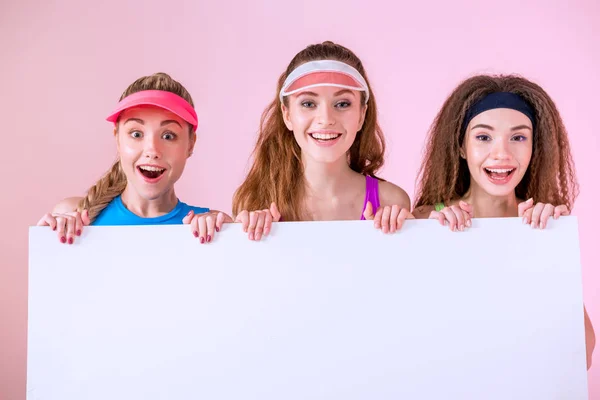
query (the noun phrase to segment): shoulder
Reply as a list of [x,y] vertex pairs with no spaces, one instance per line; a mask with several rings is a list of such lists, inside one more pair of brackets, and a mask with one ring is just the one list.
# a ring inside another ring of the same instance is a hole
[[435,211],[435,206],[433,205],[426,205],[415,208],[412,213],[415,218],[418,219],[427,219],[432,211]]
[[83,197],[70,197],[62,200],[53,207],[52,213],[64,213],[76,211],[79,204]]
[[382,206],[391,205],[399,205],[403,208],[406,208],[410,210],[410,199],[408,195],[405,190],[398,186],[390,182],[384,181],[379,181],[379,192],[380,202]]

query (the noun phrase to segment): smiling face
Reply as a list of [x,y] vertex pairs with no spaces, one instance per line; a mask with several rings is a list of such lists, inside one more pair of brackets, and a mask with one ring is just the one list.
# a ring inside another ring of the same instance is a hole
[[173,191],[174,184],[180,177],[184,169],[187,159],[191,154],[195,141],[195,133],[191,135],[189,125],[183,120],[174,114],[161,108],[146,106],[141,106],[125,110],[121,115],[116,131],[117,147],[122,168],[127,178],[127,191],[129,195],[134,194],[145,200],[159,200]]
[[289,130],[293,132],[295,139],[301,149],[303,158],[323,163],[332,163],[346,157],[348,151],[354,142],[358,131],[362,128],[367,107],[361,104],[361,92],[357,91],[326,86],[311,88],[288,97],[287,106],[282,103],[282,110],[285,124]]
[[527,171],[532,155],[532,123],[527,116],[517,110],[499,108],[486,111],[473,118],[468,125],[461,152],[464,159],[466,158],[469,169],[471,181],[471,190],[480,189],[493,196],[507,196],[511,195]]

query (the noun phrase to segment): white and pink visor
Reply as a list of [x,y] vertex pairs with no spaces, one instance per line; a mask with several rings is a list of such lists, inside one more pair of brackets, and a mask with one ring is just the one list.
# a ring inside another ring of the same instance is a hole
[[353,67],[343,62],[332,60],[319,60],[305,63],[293,70],[286,79],[281,89],[279,97],[282,102],[284,97],[315,87],[328,86],[360,91],[364,91],[366,95],[366,103],[369,99],[369,91],[368,86],[363,76]]

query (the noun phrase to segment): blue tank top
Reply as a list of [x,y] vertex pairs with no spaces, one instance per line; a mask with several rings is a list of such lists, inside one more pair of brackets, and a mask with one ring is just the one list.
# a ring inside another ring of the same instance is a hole
[[210,208],[206,208],[190,206],[178,200],[177,204],[173,210],[166,214],[161,216],[148,218],[138,216],[127,209],[123,203],[120,195],[113,199],[90,225],[106,226],[127,225],[162,225],[183,224],[182,220],[191,209],[197,214],[209,212]]

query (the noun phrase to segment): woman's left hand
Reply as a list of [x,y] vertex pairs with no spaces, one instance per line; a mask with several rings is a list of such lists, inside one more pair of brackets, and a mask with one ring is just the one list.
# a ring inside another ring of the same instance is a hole
[[402,228],[403,223],[407,219],[414,219],[415,217],[411,214],[409,210],[398,205],[379,207],[375,214],[373,214],[373,207],[371,202],[367,202],[367,205],[363,214],[366,220],[373,220],[375,229],[381,229],[383,233],[394,233]]
[[547,225],[548,220],[552,215],[556,220],[561,216],[567,216],[571,214],[566,205],[555,206],[548,203],[541,203],[534,204],[533,198],[518,204],[518,216],[523,218],[523,224],[530,224],[532,228],[537,228],[544,229]]

